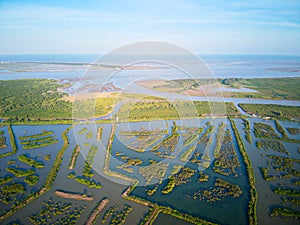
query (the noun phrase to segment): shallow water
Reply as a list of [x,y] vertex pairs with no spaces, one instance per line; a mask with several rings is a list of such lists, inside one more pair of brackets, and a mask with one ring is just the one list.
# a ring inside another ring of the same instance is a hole
[[[70,144],[66,151],[59,171],[52,187],[49,191],[14,214],[3,222],[4,224],[19,219],[25,224],[29,224],[28,216],[40,211],[43,202],[51,198],[56,201],[63,202],[70,202],[74,205],[81,206],[86,205],[87,207],[77,222],[77,224],[85,223],[92,210],[103,197],[108,197],[110,202],[106,209],[111,206],[118,205],[122,207],[127,204],[133,207],[133,211],[129,214],[125,224],[132,225],[138,223],[148,211],[148,208],[134,202],[123,199],[121,195],[128,186],[119,184],[118,179],[106,178],[101,174],[104,163],[106,149],[111,129],[111,124],[78,124],[68,134]],[[166,182],[159,185],[156,193],[151,196],[147,195],[143,186],[136,187],[131,194],[164,205],[171,206],[181,211],[207,220],[224,224],[247,224],[247,207],[249,198],[248,194],[249,188],[244,164],[239,152],[238,156],[241,166],[237,171],[239,175],[237,179],[232,176],[224,176],[213,172],[212,166],[203,172],[209,174],[209,182],[199,184],[196,171],[190,182],[180,186],[176,186],[170,194],[166,195],[160,194]],[[61,134],[69,125],[19,125],[12,126],[19,150],[15,155],[0,159],[0,177],[6,174],[6,161],[16,159],[16,165],[27,167],[24,163],[17,160],[18,155],[28,153],[32,156],[40,159],[47,154],[51,154],[51,160],[45,161],[45,169],[36,169],[40,177],[39,183],[33,187],[27,186],[27,192],[40,189],[54,161],[57,152],[62,146]],[[281,197],[273,193],[272,188],[281,185],[288,187],[293,187],[289,179],[282,179],[269,182],[264,181],[259,168],[267,166],[265,154],[270,154],[286,156],[282,153],[278,153],[271,150],[266,151],[255,147],[256,138],[253,133],[253,122],[262,122],[270,125],[275,128],[274,121],[250,118],[252,145],[245,140],[242,119],[234,119],[237,127],[253,166],[256,182],[256,187],[259,195],[257,209],[258,224],[296,224],[294,219],[283,220],[278,217],[270,218],[270,210],[272,206],[283,205]],[[117,151],[126,153],[126,155],[143,160],[145,166],[149,164],[149,159],[162,160],[151,152],[139,153],[126,148],[127,142],[121,139],[117,132],[122,130],[159,129],[167,129],[171,132],[172,121],[151,121],[149,122],[121,123],[117,125],[116,133],[112,148],[112,160],[110,166],[112,170],[131,176],[133,175],[116,168],[120,164],[120,160],[114,155]],[[67,177],[67,174],[72,171],[68,168],[73,150],[78,143],[81,147],[81,153],[78,158],[74,172],[80,176],[82,172],[84,161],[90,146],[94,144],[98,146],[98,151],[95,157],[94,168],[95,175],[93,179],[103,184],[101,189],[89,188]],[[186,195],[203,188],[208,188],[212,186],[213,180],[218,177],[239,185],[244,193],[237,199],[228,197],[219,202],[213,203],[187,198]],[[60,141],[56,144],[51,146],[28,150],[22,148],[18,140],[19,136],[39,133],[43,129],[55,132],[55,137]],[[63,190],[82,193],[94,196],[95,201],[85,202],[60,198],[54,195],[54,190]],[[182,126],[199,127],[204,126],[210,119],[191,119],[176,121],[178,125]],[[185,224],[185,222],[160,213],[154,224],[166,224],[170,223]],[[298,149],[300,144],[283,142],[284,146],[291,153],[290,157],[299,159]],[[237,151],[236,141],[227,119],[216,119],[212,123],[216,125],[215,132],[218,124],[225,121],[230,129],[234,144],[235,151]],[[279,122],[284,127],[294,127],[299,128],[299,123],[284,121]],[[100,125],[104,128],[101,141],[96,141],[97,129]],[[197,165],[190,163],[185,164],[196,170],[200,169]],[[178,163],[177,159],[165,160],[171,164]],[[10,205],[1,204],[1,211],[7,209]],[[299,140],[300,135],[292,135],[288,133],[290,138],[295,138]],[[92,131],[92,138],[87,138],[86,133]],[[95,223],[100,223],[104,210]],[[85,133],[79,134],[80,129],[87,128]],[[19,182],[23,182],[23,178],[15,178]],[[7,128],[3,126],[0,130],[5,130],[7,135]],[[181,149],[177,153],[176,158],[181,155]],[[180,138],[179,149],[182,148],[182,142]],[[275,129],[277,136],[280,133]],[[210,147],[213,151],[214,144]],[[84,143],[90,143],[86,147]],[[203,147],[198,147],[203,151]]]
[[[289,219],[287,220],[276,217],[271,218],[270,215],[272,207],[277,206],[284,206],[282,200],[282,196],[273,193],[272,189],[281,185],[290,188],[296,188],[290,183],[291,179],[277,179],[273,181],[267,182],[263,179],[260,169],[262,167],[267,167],[267,161],[265,155],[274,155],[287,157],[287,155],[271,150],[267,150],[259,149],[254,145],[258,139],[254,135],[254,122],[262,122],[271,125],[274,129],[277,134],[279,134],[275,127],[274,121],[270,120],[265,120],[257,118],[252,118],[248,120],[250,121],[252,145],[248,143],[245,138],[243,128],[244,126],[241,119],[235,119],[236,125],[243,140],[244,144],[253,166],[255,178],[255,185],[258,193],[257,212],[258,224],[281,224],[283,225],[288,224],[293,225],[297,221],[294,219]],[[284,142],[284,145],[291,155],[288,157],[299,159],[299,154],[297,150],[300,146],[300,144],[294,143],[288,143]],[[286,126],[296,127],[300,127],[300,123],[292,122],[280,121],[281,125]],[[298,164],[298,171],[300,168]]]

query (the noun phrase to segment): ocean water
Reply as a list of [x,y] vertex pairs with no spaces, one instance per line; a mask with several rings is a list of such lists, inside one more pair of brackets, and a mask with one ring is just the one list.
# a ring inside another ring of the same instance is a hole
[[[71,78],[82,77],[89,68],[89,64],[94,62],[102,56],[100,55],[65,55],[0,55],[0,79],[3,80],[29,78]],[[211,72],[213,77],[220,78],[236,77],[239,78],[268,78],[291,77],[295,77],[300,76],[300,56],[245,55],[201,55],[197,56],[204,62]],[[181,77],[182,72],[176,69],[169,69],[141,70],[135,70],[135,72],[145,76],[151,76],[158,77],[162,75],[170,77],[170,79],[177,79]],[[132,69],[129,73],[125,71],[124,75],[132,75]]]

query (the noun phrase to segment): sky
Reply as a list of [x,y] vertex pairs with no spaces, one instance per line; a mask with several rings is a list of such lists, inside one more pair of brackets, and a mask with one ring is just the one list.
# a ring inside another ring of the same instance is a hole
[[48,0],[0,0],[0,54],[58,54],[62,53],[81,54],[104,54],[117,47],[139,41],[162,41],[178,45],[198,54],[235,54],[300,55],[300,0],[259,0],[245,1],[211,0],[152,0],[148,1],[138,0],[101,0],[89,1],[67,0],[62,1]]

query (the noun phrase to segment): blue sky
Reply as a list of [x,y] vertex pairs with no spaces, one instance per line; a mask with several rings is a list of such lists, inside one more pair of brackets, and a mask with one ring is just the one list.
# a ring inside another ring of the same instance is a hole
[[0,54],[36,54],[59,53],[103,54],[119,46],[133,42],[149,40],[163,41],[179,45],[199,54],[293,54],[300,55],[300,1],[296,0],[255,0],[251,1],[205,0],[153,0],[149,1],[135,0],[107,0],[89,1],[67,0],[63,1],[7,0],[0,0]]

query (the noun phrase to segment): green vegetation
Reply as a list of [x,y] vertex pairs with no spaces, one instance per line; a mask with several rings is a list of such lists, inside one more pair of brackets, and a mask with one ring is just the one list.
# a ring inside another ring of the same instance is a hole
[[74,180],[80,183],[89,187],[90,188],[96,188],[100,189],[102,187],[101,184],[95,181],[83,176],[82,177],[78,177],[78,176],[74,178]]
[[[86,161],[84,162],[83,175],[84,176],[76,176],[75,172],[70,172],[67,176],[68,178],[73,179],[78,182],[89,187],[90,188],[102,188],[101,184],[91,179],[90,178],[94,176],[94,174],[92,170],[92,166],[94,162],[94,157],[98,150],[97,146],[96,145],[92,145],[86,157]],[[69,169],[73,169],[75,166],[77,157],[80,151],[80,147],[77,145],[74,149],[70,161],[69,165]]]
[[194,151],[196,147],[196,145],[193,145],[191,146],[186,150],[184,152],[180,157],[180,160],[184,162],[187,162],[190,158]]
[[26,146],[27,145],[34,145],[38,143],[39,142],[41,143],[49,141],[53,139],[54,138],[50,136],[48,137],[44,137],[32,140],[20,141],[20,143]]
[[7,183],[13,180],[13,177],[11,175],[7,175],[3,177],[0,177],[0,185]]
[[146,214],[144,214],[143,221],[142,221],[138,224],[141,225],[149,224],[153,223],[154,219],[156,219],[158,212],[156,215],[156,210],[155,212],[153,207],[149,207],[148,213]]
[[223,138],[225,137],[225,133],[227,126],[227,125],[222,122],[223,123],[219,124],[218,131],[216,135],[216,146],[214,150],[214,157],[219,157],[220,153],[221,145],[222,147]]
[[300,197],[300,190],[296,189],[279,188],[278,188],[277,188],[272,191],[276,194],[277,194],[295,197]]
[[153,96],[149,96],[140,94],[113,92],[115,93],[110,93],[109,96],[99,97],[95,99],[89,99],[77,101],[74,102],[73,115],[74,117],[79,118],[94,118],[100,116],[106,115],[114,110],[113,109],[113,108],[117,103],[122,102],[137,100],[144,99],[145,101],[149,101],[153,100],[154,101],[161,100],[161,98]]
[[[238,109],[234,105],[233,103],[208,102],[200,101],[182,101],[176,100],[172,102],[166,101],[161,101],[151,102],[147,101],[143,102],[142,101],[136,102],[132,102],[124,103],[120,108],[116,115],[120,121],[134,121],[162,119],[176,119],[201,117],[202,116],[211,115],[212,113],[222,115],[238,115],[239,113]],[[218,112],[212,112],[212,108],[213,109]]]
[[52,155],[48,154],[43,157],[45,161],[46,159],[47,161],[50,160],[51,156]]
[[76,177],[76,175],[74,171],[70,172],[67,176],[68,178],[72,179]]
[[287,129],[290,134],[295,135],[299,135],[300,133],[300,129],[298,128],[292,127],[288,127]]
[[196,141],[199,136],[197,135],[199,134],[188,134],[184,141],[184,146],[186,146],[190,145],[195,141]]
[[102,126],[98,128],[97,131],[97,139],[98,141],[102,138],[103,128]]
[[285,130],[277,120],[275,120],[275,122],[276,128],[281,135],[282,135],[281,139],[288,139],[288,136]]
[[271,214],[271,216],[276,216],[287,217],[291,217],[296,219],[300,219],[300,212],[289,208],[283,208],[279,207],[281,208],[273,208]]
[[[192,156],[191,160],[189,160],[193,163],[197,163],[205,168],[210,165],[210,163],[209,152],[205,152],[202,157],[201,154],[201,152],[197,149],[196,150]],[[206,147],[212,144],[212,134],[214,131],[215,127],[211,125],[209,124],[211,123],[207,123],[206,126],[208,126],[206,130],[199,139],[197,144],[200,144]],[[201,159],[200,157],[201,156]]]
[[105,223],[108,217],[113,215],[114,213],[118,208],[118,206],[111,206],[110,208],[106,210],[105,214],[103,216],[101,221],[103,222],[101,223]]
[[198,181],[201,182],[207,182],[209,177],[209,175],[204,173],[205,172],[201,171],[199,173],[199,177]]
[[13,221],[12,221],[7,225],[23,225],[18,218],[17,220]]
[[102,116],[107,114],[113,110],[113,106],[117,103],[116,100],[116,96],[117,95],[113,94],[109,97],[100,97],[95,99],[77,100],[74,103],[73,112],[73,116],[76,118],[93,118],[98,116]]
[[249,191],[250,195],[250,199],[248,205],[248,209],[249,225],[253,225],[257,224],[256,207],[257,201],[257,192],[255,186],[255,178],[253,168],[251,162],[241,138],[238,132],[238,130],[233,120],[229,119],[230,122],[236,138],[239,149],[240,152],[245,164],[249,182],[250,189]]
[[162,190],[162,194],[169,194],[173,190],[175,186],[179,186],[183,184],[187,183],[191,181],[190,178],[194,175],[195,171],[195,170],[189,168],[189,167],[185,167],[181,169],[179,173],[173,175],[168,178],[168,182],[164,189]]
[[145,185],[149,185],[150,184],[152,180],[159,181],[160,184],[162,182],[166,172],[169,164],[160,162],[152,161],[150,159],[150,164],[149,166],[141,167],[139,169],[139,173],[144,177],[146,181]]
[[262,148],[262,144],[260,140],[257,140],[256,142],[256,146],[259,150],[260,149]]
[[0,113],[0,117],[6,118],[10,118],[10,121],[25,121],[33,119],[64,118],[71,118],[72,114],[72,107],[71,103],[63,100],[61,99],[68,94],[62,92],[58,92],[57,89],[63,85],[58,85],[56,80],[39,79],[24,79],[22,80],[6,80],[8,81],[0,80],[0,106],[1,110]]
[[79,134],[84,134],[88,129],[85,127],[81,129],[78,133]]
[[6,138],[4,136],[0,136],[0,148],[5,148],[7,146],[6,143]]
[[86,157],[86,162],[91,165],[94,163],[94,158],[98,150],[98,147],[96,145],[92,145]]
[[158,213],[163,213],[171,215],[175,217],[191,223],[205,225],[216,225],[215,223],[209,222],[199,218],[191,216],[192,215],[185,214],[175,209],[169,208],[171,207],[159,206]]
[[213,187],[211,187],[208,189],[200,190],[196,192],[191,195],[186,196],[195,199],[199,199],[207,202],[212,203],[216,201],[220,201],[224,198],[228,196],[230,196],[234,198],[238,198],[242,193],[242,191],[239,187],[238,185],[230,183],[227,181],[217,178],[215,182]]
[[[56,80],[38,79],[25,79],[19,80],[0,81],[0,109],[1,107],[0,117],[6,118],[11,122],[26,122],[34,120],[38,122],[41,120],[68,119],[72,118],[72,103],[67,100],[67,94],[56,90],[64,85],[57,84]],[[219,109],[223,108],[223,103],[192,102],[182,101],[167,102],[162,98],[150,96],[125,93],[121,94],[113,93],[108,97],[100,97],[95,100],[90,99],[75,101],[75,109],[73,116],[77,118],[89,118],[104,115],[112,111],[114,105],[121,101],[139,99],[143,99],[142,101],[128,104],[134,104],[135,112],[130,111],[130,107],[122,106],[122,112],[130,112],[130,114],[124,114],[120,113],[121,119],[130,120],[168,119],[177,119],[179,116],[175,109],[179,106],[184,115],[180,115],[180,117],[195,117],[208,115],[212,114],[210,108]],[[273,99],[299,99],[299,90],[296,88],[299,83],[299,78],[277,79],[244,79],[220,79],[216,82],[235,87],[249,87],[260,91],[256,93],[225,93],[226,96],[243,97],[249,97]],[[171,91],[173,86],[183,85],[183,90],[194,90],[200,85],[216,83],[215,80],[196,80],[186,80],[166,81],[167,85],[164,86],[165,91]],[[224,114],[222,111],[229,115],[237,115],[239,112],[232,103],[225,103],[226,110],[221,110],[220,114]],[[275,118],[281,112],[285,117],[289,117],[292,112],[287,114],[288,110],[273,110]],[[191,103],[196,109],[196,114],[191,107]],[[73,121],[62,121],[58,123],[69,123]],[[139,104],[149,104],[149,106],[144,106],[140,107]],[[276,85],[276,89],[274,89],[272,85]],[[156,115],[163,115],[161,118]],[[168,90],[169,84],[171,89]],[[158,89],[161,87],[156,85]],[[288,90],[285,85],[288,85]]]
[[[163,155],[168,156],[170,156],[170,154],[167,154],[174,151],[178,143],[178,142],[180,135],[177,133],[173,133],[164,139],[159,143],[152,148],[153,151],[156,151],[160,149],[161,148],[166,148],[167,150],[165,154]],[[161,156],[162,155],[161,152],[155,152],[156,154]]]
[[14,167],[9,167],[5,169],[7,170],[6,171],[11,173],[15,176],[17,177],[21,177],[28,176],[36,172],[35,171],[34,169],[26,169]]
[[85,161],[84,164],[83,175],[86,177],[93,177],[94,175],[92,168],[92,166]]
[[280,176],[285,176],[288,174],[292,176],[294,175],[296,176],[300,176],[300,172],[294,167],[294,163],[297,164],[299,164],[300,163],[300,159],[290,158],[292,157],[286,157],[274,155],[268,155],[267,158],[272,161],[268,161],[268,165],[270,165],[273,169],[275,171],[280,172]]
[[252,143],[251,136],[250,131],[251,133],[250,128],[250,123],[248,119],[243,118],[242,120],[243,120],[245,134],[245,138],[247,141],[247,142],[251,144]]
[[[65,124],[66,125],[70,125],[74,123],[75,122],[77,122],[71,118],[67,119],[53,119],[50,118],[46,119],[34,120],[16,121],[12,120],[14,119],[9,119],[5,121],[4,120],[4,124],[19,125],[55,125],[61,125]],[[104,123],[110,122],[109,121],[109,120],[104,121]],[[98,122],[100,121],[95,121]]]
[[[241,88],[243,87],[253,89],[259,91],[248,93],[238,92],[222,93],[226,97],[251,98],[275,99],[298,100],[300,99],[300,90],[299,92],[300,79],[298,76],[293,78],[259,78],[253,79],[233,78],[205,79],[184,79],[172,80],[168,81],[160,80],[153,82],[146,81],[138,82],[139,84],[148,88],[157,90],[165,92],[178,93],[186,93],[193,94],[193,91],[202,89],[198,87],[202,85],[205,91],[205,85],[215,85],[216,89],[220,84],[234,88]],[[199,93],[203,96],[203,91]]]
[[273,150],[277,152],[287,154],[285,155],[290,155],[290,154],[286,149],[282,143],[282,142],[272,139],[265,139],[257,141],[257,147],[261,147],[265,150],[269,150],[267,149]]
[[264,138],[273,139],[277,137],[279,136],[275,133],[275,131],[272,126],[267,124],[258,122],[254,122],[254,133],[257,138]]
[[83,175],[87,177],[93,177],[94,175],[94,173],[92,171],[92,166],[94,162],[94,158],[98,150],[98,147],[96,145],[92,145],[87,155],[85,160],[86,160],[84,164]]
[[25,163],[30,166],[37,168],[44,168],[45,164],[42,162],[34,159],[29,156],[30,155],[22,154],[24,155],[20,155],[19,154],[18,159],[21,161]]
[[0,202],[3,202],[4,204],[8,204],[12,201],[14,200],[14,196],[16,196],[18,194],[25,194],[26,192],[25,186],[23,184],[19,183],[13,183],[11,184],[7,184],[0,188]]
[[56,80],[42,79],[22,79],[20,80],[16,80],[0,81],[0,109],[1,107],[0,118],[6,118],[9,122],[20,123],[35,121],[38,123],[46,121],[53,123],[57,123],[50,120],[60,120],[59,124],[65,123],[72,124],[71,118],[92,118],[92,117],[105,115],[112,111],[115,104],[121,101],[131,99],[139,99],[142,95],[145,99],[152,100],[159,99],[155,97],[146,97],[143,95],[124,93],[122,95],[118,95],[118,93],[113,93],[108,97],[99,97],[95,99],[90,99],[78,100],[74,102],[74,109],[72,112],[72,102],[69,101],[68,94],[57,90],[64,86],[59,84],[58,84]]
[[43,204],[44,205],[40,211],[36,213],[29,216],[28,217],[29,220],[32,224],[37,225],[46,224],[63,225],[76,224],[76,220],[80,217],[84,210],[85,210],[86,206],[77,206],[73,207],[71,203],[67,203],[55,202],[51,199],[47,200],[49,201],[44,201]]
[[278,136],[272,126],[264,123],[260,123],[256,122],[254,124],[254,133],[257,138],[265,138],[262,140],[258,140],[256,143],[256,147],[260,149],[260,148],[264,148],[266,150],[271,149],[278,152],[287,154],[288,155],[290,154],[285,148],[282,142],[283,141],[287,142],[298,143],[299,141],[300,140],[293,139],[289,139],[287,134],[284,129],[279,123],[279,122],[275,121],[276,126],[277,130],[281,133],[281,137]]
[[86,136],[87,139],[91,139],[92,138],[93,132],[91,131],[87,133]]
[[119,135],[125,136],[129,137],[127,136],[133,136],[137,137],[137,138],[141,136],[144,137],[142,136],[158,135],[162,135],[167,134],[167,130],[163,130],[159,129],[149,130],[142,128],[141,130],[125,131],[119,131]]
[[137,166],[142,164],[143,162],[143,161],[137,158],[132,158],[128,156],[126,156],[122,153],[117,152],[116,155],[121,156],[121,160],[126,163],[124,164],[122,164],[116,167],[119,169],[122,169],[128,172],[132,173],[133,171],[132,165],[133,166]]
[[11,125],[9,125],[7,126],[10,138],[11,148],[12,146],[12,152],[10,153],[15,154],[18,150],[16,144],[15,136],[12,129]]
[[124,224],[128,215],[132,210],[132,207],[128,205],[124,205],[123,209],[121,211],[117,211],[116,213],[112,215],[112,218],[110,222],[110,225],[119,225]]
[[51,135],[53,135],[54,132],[52,131],[48,131],[44,130],[40,133],[32,135],[28,135],[20,136],[19,139],[21,141],[31,139],[37,138],[44,137]]
[[130,140],[130,144],[126,147],[130,149],[139,152],[143,152],[149,147],[155,143],[159,140],[163,138],[166,133],[167,135],[167,130],[163,130],[157,129],[151,130],[141,129],[143,130],[124,131],[120,131],[119,134],[123,140]]
[[268,155],[266,156],[267,160],[267,163],[268,167],[260,168],[263,177],[265,181],[271,181],[277,179],[286,178],[299,177],[300,173],[295,166],[296,165],[300,163],[300,159],[290,158],[292,157],[286,157],[274,155]]
[[56,156],[56,158],[54,161],[53,166],[50,171],[43,186],[38,192],[34,192],[29,194],[24,198],[23,197],[22,201],[18,201],[13,205],[12,205],[10,209],[2,213],[0,217],[0,221],[4,220],[5,219],[14,213],[34,200],[39,197],[50,189],[56,177],[62,161],[64,153],[67,148],[69,144],[69,142],[67,134],[73,126],[71,124],[66,130],[62,132],[62,135],[63,145]]
[[237,85],[244,87],[253,89],[259,91],[254,93],[230,93],[231,96],[236,97],[260,98],[267,99],[277,99],[296,100],[300,100],[300,90],[299,92],[300,78],[298,77],[292,78],[271,78],[243,79],[239,79]]
[[292,182],[294,185],[300,185],[300,180],[296,180]]
[[172,133],[157,144],[153,147],[152,148],[152,152],[153,150],[155,154],[161,157],[172,158],[176,157],[171,155],[173,153],[177,146],[179,139],[180,136],[178,132],[177,134],[178,126],[177,127],[176,122],[173,121],[172,129]]
[[49,131],[43,130],[42,132],[37,134],[24,136],[20,136],[19,138],[20,142],[23,146],[23,149],[29,149],[42,147],[47,146],[54,144],[58,142],[58,140],[53,138],[53,131]]
[[56,156],[52,167],[48,175],[45,183],[44,186],[46,189],[47,191],[51,187],[53,183],[60,168],[61,162],[62,162],[64,153],[67,148],[69,144],[67,133],[72,129],[73,125],[70,125],[66,130],[62,132],[62,135],[63,145]]
[[265,181],[271,181],[276,179],[277,178],[273,175],[269,175],[269,169],[267,168],[260,168],[263,178]]
[[39,176],[37,175],[29,175],[31,176],[27,176],[24,180],[26,183],[32,186],[35,186],[33,185],[37,184],[38,180],[39,180]]
[[51,140],[43,141],[34,142],[34,141],[27,145],[23,145],[23,149],[30,149],[43,147],[52,145],[58,143],[58,140],[56,139],[52,139],[51,137]]
[[300,199],[292,198],[287,198],[286,200],[289,202],[294,203],[292,204],[300,205]]
[[8,165],[12,165],[16,163],[16,160],[10,160],[5,163]]
[[219,149],[216,148],[218,148],[218,144],[216,146],[214,152],[214,157],[215,157],[213,170],[215,173],[219,173],[225,176],[234,175],[236,178],[238,175],[236,169],[241,166],[238,159],[237,154],[233,146],[232,138],[229,130],[227,129],[224,134],[222,142],[219,140],[218,136],[220,135],[220,131],[218,131],[217,138],[217,143],[220,143],[219,144]]
[[5,148],[7,146],[6,141],[6,139],[4,135],[4,131],[2,130],[0,130],[0,148]]
[[240,103],[239,105],[243,110],[249,114],[255,114],[261,117],[270,117],[276,119],[284,119],[282,120],[289,119],[294,119],[299,120],[300,116],[300,107],[296,106],[286,106],[270,104],[248,104]]
[[228,189],[228,194],[235,198],[237,198],[242,194],[242,190],[240,189],[238,185],[232,184],[226,181],[219,178],[217,178],[215,184],[215,186],[220,187],[222,187]]
[[107,175],[112,176],[123,179],[127,181],[133,182],[134,180],[123,174],[112,171],[109,169],[110,159],[112,152],[112,146],[115,134],[115,132],[116,126],[114,122],[112,125],[112,127],[106,151],[105,160],[105,164],[103,168],[103,170]]
[[144,81],[138,81],[137,83],[142,86],[144,86],[148,88],[157,90],[165,92],[178,93],[183,92],[189,90],[193,90],[197,88],[202,85],[213,84],[217,82],[217,80],[215,79],[196,79],[198,80],[192,79],[178,79],[174,80],[155,80],[154,82]]
[[103,223],[105,223],[108,217],[111,216],[110,225],[120,225],[124,224],[128,215],[132,210],[132,207],[128,205],[124,205],[124,206],[121,210],[117,210],[118,208],[117,206],[111,207],[107,210],[103,217],[102,222]]
[[7,125],[8,132],[9,134],[10,140],[12,151],[0,154],[0,158],[7,157],[7,156],[14,155],[18,150],[17,145],[16,147],[15,136],[12,129],[11,125]]

